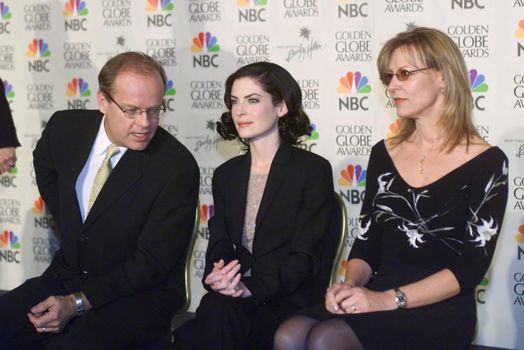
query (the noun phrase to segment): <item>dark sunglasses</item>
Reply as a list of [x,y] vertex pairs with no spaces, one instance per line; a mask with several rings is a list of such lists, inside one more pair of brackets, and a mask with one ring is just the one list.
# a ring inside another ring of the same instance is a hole
[[388,86],[392,80],[393,76],[396,76],[399,81],[406,81],[412,75],[420,71],[426,70],[430,68],[427,67],[426,67],[414,70],[400,69],[395,73],[384,73],[380,75],[380,79],[382,83],[386,86]]

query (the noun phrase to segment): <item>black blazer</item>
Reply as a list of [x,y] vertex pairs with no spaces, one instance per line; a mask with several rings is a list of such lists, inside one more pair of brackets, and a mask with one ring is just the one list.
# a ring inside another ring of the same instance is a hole
[[17,136],[9,104],[5,96],[5,92],[3,84],[0,77],[0,148],[9,147],[16,147],[20,146]]
[[84,292],[95,310],[125,297],[133,298],[132,304],[162,310],[167,318],[184,302],[183,293],[184,255],[192,228],[198,193],[199,171],[194,158],[186,148],[160,127],[148,146],[144,151],[127,150],[115,167],[96,200],[83,224],[75,189],[77,178],[87,160],[102,119],[102,113],[92,110],[59,111],[51,117],[33,153],[37,184],[41,194],[57,223],[61,245],[43,276],[65,280],[80,278]]
[[204,278],[212,271],[213,263],[223,258],[226,263],[234,259],[239,259],[242,273],[251,267],[251,277],[242,277],[242,282],[248,287],[252,294],[254,302],[258,304],[284,301],[301,308],[320,302],[319,297],[324,295],[324,290],[318,291],[312,281],[318,273],[324,244],[324,237],[327,232],[333,196],[333,183],[331,166],[327,160],[317,155],[282,142],[271,165],[270,171],[257,216],[252,254],[242,246],[242,236],[251,163],[250,153],[233,158],[216,169],[213,178],[213,191],[215,214],[209,221],[210,239],[206,255],[206,268]]

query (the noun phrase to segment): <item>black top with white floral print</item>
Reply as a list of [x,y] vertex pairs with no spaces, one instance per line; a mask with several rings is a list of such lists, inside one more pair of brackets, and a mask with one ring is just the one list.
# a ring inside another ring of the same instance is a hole
[[[360,232],[351,250],[349,259],[358,258],[365,260],[377,274],[376,279],[383,277],[380,272],[387,271],[387,284],[398,285],[413,282],[420,278],[446,268],[454,274],[458,281],[462,292],[473,290],[483,277],[490,264],[503,220],[508,194],[508,159],[498,147],[492,147],[434,182],[418,189],[407,184],[400,175],[386,149],[385,142],[381,141],[374,146],[371,153],[366,178],[366,192],[360,218]],[[414,270],[420,271],[412,276],[405,276],[406,271]]]

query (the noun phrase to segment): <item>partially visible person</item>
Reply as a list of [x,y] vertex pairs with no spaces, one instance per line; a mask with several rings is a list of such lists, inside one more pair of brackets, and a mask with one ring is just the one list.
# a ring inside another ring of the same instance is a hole
[[2,79],[0,77],[0,174],[10,171],[8,170],[15,166],[17,160],[16,153],[16,147],[20,146],[17,136],[9,104],[5,95],[5,90]]
[[275,350],[290,349],[469,349],[474,333],[476,321],[475,289],[490,265],[503,220],[508,193],[508,159],[501,150],[486,143],[478,134],[472,122],[472,101],[466,65],[459,49],[449,37],[435,29],[419,27],[399,34],[384,44],[377,63],[381,79],[394,102],[401,121],[398,135],[374,145],[368,164],[365,195],[360,218],[360,232],[350,252],[345,280],[330,287],[326,293],[325,305],[305,311],[282,324],[275,337]]
[[125,52],[110,59],[99,73],[98,110],[72,110],[57,112],[51,117],[33,153],[37,184],[41,195],[57,223],[61,244],[51,263],[42,276],[27,280],[24,284],[0,297],[0,349],[164,349],[170,346],[170,322],[173,315],[184,302],[185,251],[192,231],[199,186],[199,170],[193,157],[185,147],[159,126],[159,116],[165,108],[162,103],[166,84],[164,69],[151,58],[140,52]]
[[[243,66],[227,78],[224,101],[229,111],[225,112],[217,126],[218,133],[226,140],[237,139],[245,145],[247,152],[226,162],[215,170],[213,180],[214,215],[209,222],[210,238],[206,254],[206,265],[203,282],[209,293],[204,296],[196,312],[196,320],[190,322],[192,330],[185,324],[175,335],[175,348],[226,350],[245,349],[271,349],[274,332],[280,322],[293,312],[321,301],[323,292],[314,281],[318,275],[334,196],[331,166],[325,158],[293,146],[310,133],[310,122],[302,107],[301,91],[295,79],[281,66],[266,61]],[[176,336],[190,338],[190,343],[182,344]]]

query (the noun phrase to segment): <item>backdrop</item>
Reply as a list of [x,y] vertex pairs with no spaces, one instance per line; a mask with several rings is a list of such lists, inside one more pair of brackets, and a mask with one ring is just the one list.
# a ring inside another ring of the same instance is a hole
[[[375,61],[382,44],[396,33],[415,25],[436,27],[450,35],[460,48],[468,65],[475,104],[475,123],[482,137],[503,149],[509,158],[510,195],[496,256],[490,270],[477,290],[479,320],[476,344],[523,349],[524,345],[524,167],[521,157],[524,153],[524,0],[491,1],[487,0],[189,0],[0,0],[0,73],[13,113],[22,147],[17,150],[19,161],[9,174],[0,176],[0,289],[10,289],[45,269],[60,244],[53,231],[55,225],[39,195],[35,182],[31,153],[50,115],[58,109],[96,108],[97,72],[109,57],[126,50],[141,50],[159,60],[167,71],[169,82],[165,98],[169,111],[161,121],[162,126],[187,146],[198,160],[201,175],[199,236],[193,255],[192,309],[196,308],[203,293],[200,282],[209,232],[207,222],[214,212],[211,193],[211,179],[217,166],[239,152],[237,144],[221,142],[215,130],[215,122],[224,110],[223,97],[225,78],[237,68],[248,63],[265,60],[283,65],[294,75],[302,89],[305,106],[315,131],[302,147],[327,157],[332,164],[336,189],[344,199],[349,216],[346,250],[350,249],[357,230],[357,220],[364,192],[368,157],[373,144],[397,131],[395,108],[378,80]],[[339,277],[344,275],[345,260],[340,262]]]

